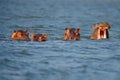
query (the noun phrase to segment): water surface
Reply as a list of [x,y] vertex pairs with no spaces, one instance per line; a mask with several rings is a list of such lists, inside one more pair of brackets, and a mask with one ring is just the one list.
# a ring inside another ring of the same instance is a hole
[[[119,28],[120,22],[120,9],[119,0],[62,0],[2,0],[0,3],[0,80],[57,80],[120,80],[120,75],[119,77],[120,71],[120,37],[119,32],[120,32]],[[9,37],[13,30],[17,30],[22,28],[22,30],[27,29],[30,31],[30,38],[32,32],[39,33],[47,33],[47,40],[49,41],[43,42],[20,41],[16,41],[9,39]],[[91,26],[96,23],[101,22],[105,22],[109,22],[111,26],[110,33],[110,38],[103,40],[90,40],[89,37],[92,32]],[[72,27],[81,29],[81,39],[78,41],[64,41],[57,39],[63,37],[65,27]]]

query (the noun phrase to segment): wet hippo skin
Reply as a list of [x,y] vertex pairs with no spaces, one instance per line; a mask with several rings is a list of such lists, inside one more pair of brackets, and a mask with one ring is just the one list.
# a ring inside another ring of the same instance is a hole
[[76,28],[65,28],[65,32],[64,35],[63,40],[79,40],[80,38],[80,28],[74,29]]
[[97,40],[98,39],[105,39],[109,38],[109,34],[108,30],[112,27],[108,24],[110,23],[105,22],[101,22],[99,23],[98,23],[92,26],[93,31],[94,29],[93,33],[92,33],[90,38],[93,39]]
[[10,36],[11,39],[16,40],[29,40],[29,31],[27,30],[14,30],[12,34]]
[[47,35],[45,34],[36,34],[32,33],[32,36],[31,41],[40,41],[38,42],[46,41]]

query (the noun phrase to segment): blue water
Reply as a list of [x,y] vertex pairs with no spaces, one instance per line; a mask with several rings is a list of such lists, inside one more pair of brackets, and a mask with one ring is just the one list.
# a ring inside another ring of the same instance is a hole
[[[120,33],[120,28],[119,30],[120,22],[120,0],[0,0],[0,80],[120,80]],[[18,41],[11,40],[9,37],[13,30],[17,30],[22,28],[22,30],[27,29],[30,31],[30,38],[32,32],[37,33],[47,33],[47,41],[45,42]],[[103,40],[90,40],[89,37],[92,32],[91,26],[96,23],[101,22],[105,22],[109,22],[111,26],[110,33],[110,38]],[[72,27],[81,29],[81,39],[78,41],[64,41],[58,39],[63,37],[65,31],[64,28],[66,27],[72,28]]]

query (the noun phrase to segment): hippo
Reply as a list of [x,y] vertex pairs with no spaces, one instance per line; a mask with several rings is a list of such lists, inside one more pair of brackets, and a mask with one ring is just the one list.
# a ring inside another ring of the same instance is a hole
[[95,31],[91,34],[90,38],[95,40],[100,39],[105,39],[109,38],[109,34],[108,30],[112,27],[108,24],[110,23],[105,22],[101,22],[99,23],[98,23],[92,26],[92,29]]
[[37,41],[41,42],[46,41],[47,37],[46,33],[44,34],[36,34],[32,33],[32,36],[31,41]]
[[29,31],[27,30],[14,30],[12,34],[10,36],[11,39],[16,40],[30,40],[29,35]]
[[64,34],[63,40],[79,40],[80,38],[80,34],[79,31],[80,33],[80,28],[74,29],[76,28],[67,28],[66,26],[65,30],[66,30]]

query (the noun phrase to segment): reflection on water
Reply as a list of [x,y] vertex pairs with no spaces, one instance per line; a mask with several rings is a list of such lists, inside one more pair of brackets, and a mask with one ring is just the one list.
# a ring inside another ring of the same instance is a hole
[[[59,1],[53,0],[13,0],[4,0],[0,2],[0,58],[0,79],[3,80],[34,80],[32,79],[39,80],[78,80],[82,79],[83,80],[120,80],[119,73],[120,75],[120,66],[119,62],[120,62],[119,38],[119,34],[120,9],[119,0],[90,0],[92,1],[87,0],[81,1],[83,0],[57,0]],[[32,32],[39,33],[47,33],[47,40],[49,41],[43,42],[20,41],[8,39],[13,30],[17,30],[19,29],[28,29],[30,32],[30,38]],[[110,38],[103,40],[90,40],[89,37],[92,32],[91,25],[102,21],[109,22],[112,27],[110,30]],[[77,41],[63,41],[58,38],[63,37],[65,27],[72,27],[81,29],[81,40]]]

